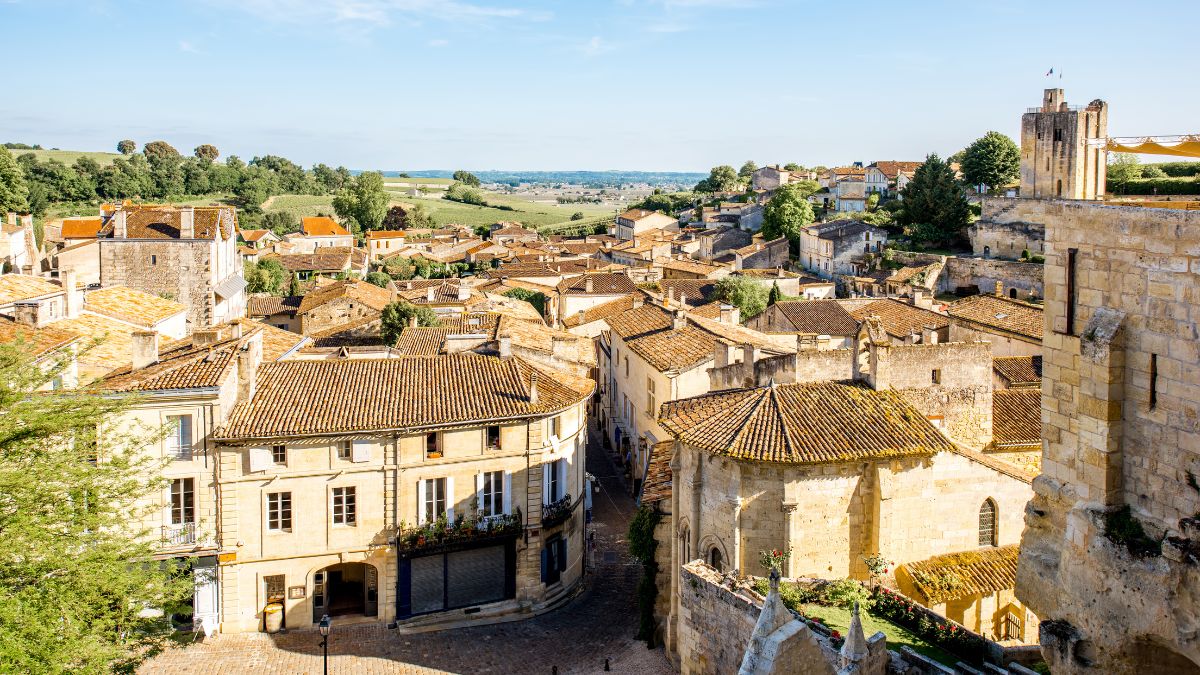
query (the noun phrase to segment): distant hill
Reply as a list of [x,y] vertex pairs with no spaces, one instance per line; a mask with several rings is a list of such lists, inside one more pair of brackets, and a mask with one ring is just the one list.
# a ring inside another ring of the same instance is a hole
[[[591,188],[615,188],[623,185],[646,184],[656,187],[684,187],[689,189],[701,180],[707,177],[706,173],[642,171],[588,171],[584,170],[564,171],[472,171],[483,183],[524,184],[563,184],[580,185]],[[415,178],[452,178],[453,170],[418,170],[404,172]],[[385,177],[399,176],[400,171],[383,171]]]
[[112,163],[113,159],[121,157],[120,153],[98,152],[90,152],[63,150],[38,150],[10,149],[9,151],[14,157],[29,153],[34,154],[40,162],[50,159],[55,159],[69,165],[74,163],[80,156],[88,156],[102,166],[106,166]]

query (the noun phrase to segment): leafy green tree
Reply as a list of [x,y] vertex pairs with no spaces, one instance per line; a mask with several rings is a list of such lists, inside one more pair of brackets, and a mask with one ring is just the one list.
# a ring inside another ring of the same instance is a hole
[[782,300],[783,296],[777,282],[773,282],[772,287],[769,292],[767,300],[767,306],[773,305]]
[[395,256],[384,261],[383,266],[385,271],[391,278],[399,280],[407,280],[412,279],[415,273],[415,266],[407,259],[399,256]]
[[423,204],[415,204],[406,210],[406,227],[416,229],[435,229],[437,225],[432,215]]
[[760,314],[767,307],[768,294],[767,290],[750,278],[730,275],[721,279],[716,283],[715,294],[716,298],[739,308],[740,317],[743,322]]
[[345,182],[343,177],[339,172],[324,164],[318,164],[313,167],[313,177],[318,186],[327,194],[332,194],[337,192],[344,187]]
[[487,206],[487,202],[480,191],[472,188],[462,183],[455,183],[448,188],[444,196],[446,199],[462,203],[481,206]]
[[297,273],[293,273],[291,276],[287,295],[292,297],[303,296],[303,287],[300,281]]
[[1147,165],[1142,168],[1141,175],[1142,178],[1150,178],[1155,179],[1168,177],[1166,172],[1160,167],[1152,165]]
[[37,218],[43,217],[47,211],[49,206],[49,200],[47,191],[44,185],[36,183],[29,186],[28,211]]
[[403,330],[408,327],[412,317],[416,317],[418,326],[436,326],[440,325],[437,315],[430,308],[416,305],[403,300],[387,304],[382,312],[380,333],[383,341],[387,346],[395,346]]
[[219,157],[219,151],[214,145],[208,144],[202,144],[194,149],[194,153],[195,157],[208,163],[214,162]]
[[146,522],[164,485],[161,461],[148,459],[142,448],[155,447],[163,431],[112,421],[132,404],[130,398],[105,396],[88,389],[46,391],[67,366],[65,362],[34,364],[29,346],[19,342],[0,345],[0,534],[0,671],[30,673],[87,673],[132,672],[145,655],[166,644],[172,631],[169,620],[144,610],[157,608],[168,614],[181,610],[192,584],[179,560],[154,561],[153,533],[137,524]]
[[1006,135],[995,131],[990,131],[975,141],[964,150],[961,162],[961,171],[967,185],[985,185],[989,188],[999,188],[1007,185],[1019,177],[1020,169],[1020,150],[1014,141]]
[[295,216],[288,212],[284,211],[272,211],[264,215],[261,225],[262,228],[270,230],[278,236],[299,231],[299,221]]
[[764,207],[762,233],[767,240],[773,240],[783,236],[787,237],[793,249],[798,250],[802,229],[814,221],[814,213],[804,194],[806,188],[798,183],[785,185],[779,188]]
[[468,186],[477,188],[481,186],[481,182],[480,179],[470,172],[463,170],[454,171],[453,180],[464,184]]
[[477,225],[472,228],[473,234],[482,239],[490,239],[491,227],[487,225]]
[[143,155],[148,159],[172,157],[179,157],[180,153],[173,146],[162,140],[150,142],[143,146]]
[[791,162],[784,165],[784,169],[790,172],[799,172],[804,169],[798,164],[793,162]]
[[269,293],[275,295],[281,295],[283,291],[283,284],[288,278],[288,272],[277,259],[267,258],[255,263],[244,263],[244,275],[246,279],[248,292],[255,293]]
[[757,171],[758,167],[756,163],[751,160],[747,160],[740,168],[737,175],[744,180],[749,180],[754,172]]
[[137,146],[136,142],[130,139],[125,139],[118,142],[117,147],[118,152],[123,155],[132,155],[136,150]]
[[378,172],[365,172],[358,176],[333,199],[333,206],[336,214],[340,217],[358,224],[364,230],[378,230],[387,214],[389,198],[385,190],[382,175]]
[[25,179],[23,171],[7,148],[0,148],[0,213],[17,212],[24,212],[28,209],[29,189]]
[[583,212],[574,212],[570,218],[571,221],[577,221],[582,220],[586,217]]
[[1123,192],[1130,182],[1134,179],[1141,177],[1142,170],[1138,156],[1128,153],[1115,153],[1107,165],[1107,181],[1119,192]]
[[961,186],[950,166],[935,154],[930,154],[914,173],[914,177],[904,189],[901,209],[897,215],[897,223],[908,226],[927,225],[913,230],[914,238],[929,244],[954,243],[961,240],[969,219],[969,207]]
[[515,288],[503,293],[504,296],[528,302],[544,317],[546,297],[543,293],[523,288]]
[[730,165],[723,165],[712,168],[708,177],[697,184],[694,189],[697,192],[711,193],[722,192],[734,192],[740,188],[741,182],[736,171]]
[[632,208],[639,208],[654,211],[659,211],[666,214],[674,214],[693,205],[696,198],[695,192],[664,193],[661,189],[655,189],[655,191],[638,202],[632,205]]
[[372,271],[366,275],[365,280],[367,282],[382,288],[386,288],[391,281],[391,277],[386,273],[378,271]]

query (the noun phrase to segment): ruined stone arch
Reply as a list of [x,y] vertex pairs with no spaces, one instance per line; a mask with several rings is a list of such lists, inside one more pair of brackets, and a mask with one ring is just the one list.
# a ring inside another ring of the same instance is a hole
[[[699,550],[695,553],[698,556],[702,555],[704,562],[714,567],[720,571],[725,572],[732,568],[733,563],[723,542],[715,536],[710,535],[703,538],[700,543]],[[721,565],[713,565],[714,559]]]

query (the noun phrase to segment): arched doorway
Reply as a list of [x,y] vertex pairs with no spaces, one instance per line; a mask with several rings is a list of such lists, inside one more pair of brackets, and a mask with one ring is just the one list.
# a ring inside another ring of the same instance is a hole
[[378,607],[378,575],[375,567],[365,563],[341,563],[324,568],[314,574],[313,607],[314,621],[318,621],[323,615],[338,616],[376,616]]

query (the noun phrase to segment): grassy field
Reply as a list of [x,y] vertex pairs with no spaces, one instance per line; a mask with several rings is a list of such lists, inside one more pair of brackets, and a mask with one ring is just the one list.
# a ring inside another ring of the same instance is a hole
[[113,160],[122,156],[118,153],[102,152],[90,152],[59,150],[9,150],[14,157],[29,153],[34,154],[40,162],[49,159],[56,159],[68,165],[73,164],[80,156],[87,156],[94,160],[102,167],[111,164]]
[[413,186],[430,185],[439,185],[449,186],[454,182],[453,179],[445,178],[437,178],[415,177],[405,178],[390,176],[385,176],[383,179],[385,186],[395,186],[400,185],[409,187]]
[[590,205],[566,205],[540,204],[509,196],[485,193],[485,197],[491,204],[509,206],[512,210],[471,205],[430,197],[420,198],[396,195],[392,199],[393,203],[420,204],[426,208],[438,224],[485,225],[503,221],[516,221],[535,228],[557,223],[567,222],[575,212],[583,212],[585,217],[612,214],[613,210],[609,207]]
[[[867,612],[860,612],[864,633],[868,638],[881,630],[886,636],[888,649],[898,651],[901,646],[907,646],[916,652],[951,667],[960,659],[915,635],[906,629],[883,619],[872,616]],[[820,619],[829,627],[840,632],[844,637],[847,633],[852,615],[849,609],[811,604],[804,604],[801,611],[807,617]]]

